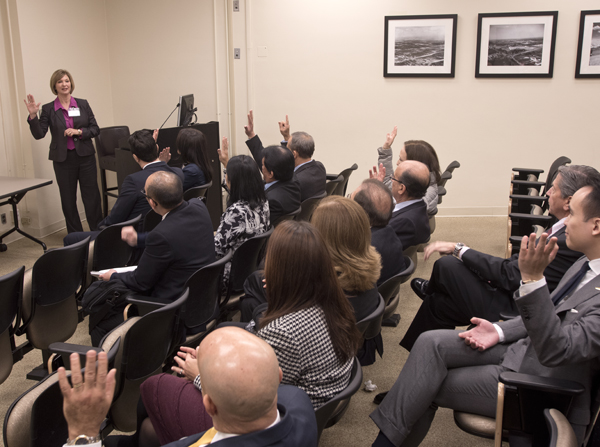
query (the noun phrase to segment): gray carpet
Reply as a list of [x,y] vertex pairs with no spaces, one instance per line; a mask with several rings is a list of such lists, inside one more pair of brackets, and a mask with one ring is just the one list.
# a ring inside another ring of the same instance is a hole
[[[421,302],[406,283],[402,288],[399,309],[402,318],[397,328],[382,328],[385,351],[383,358],[379,358],[374,365],[363,368],[364,380],[370,380],[379,387],[378,391],[371,393],[360,390],[353,398],[347,412],[339,423],[323,432],[320,445],[324,447],[351,446],[370,446],[379,431],[367,416],[375,407],[371,400],[377,392],[388,390],[392,386],[409,354],[398,344]],[[506,218],[490,217],[470,217],[466,218],[438,218],[436,231],[431,240],[460,241],[481,251],[499,256],[504,256],[506,236]],[[492,446],[493,441],[474,437],[463,432],[455,426],[451,410],[440,409],[424,442],[424,446],[445,447],[462,446],[472,444]],[[14,400],[36,382],[25,379],[26,373],[41,363],[41,352],[34,350],[26,355],[24,359],[14,365],[11,375],[0,387],[0,417],[4,418],[7,409]],[[26,239],[21,239],[10,244],[7,252],[0,253],[0,275],[10,272],[23,265],[30,269],[43,251],[40,246]],[[437,255],[425,262],[421,252],[414,277],[428,278]],[[69,342],[90,345],[90,339],[87,333],[87,321],[85,319]],[[44,238],[44,242],[51,248],[62,246],[62,239],[67,232],[63,231]],[[22,336],[18,343],[26,341]]]

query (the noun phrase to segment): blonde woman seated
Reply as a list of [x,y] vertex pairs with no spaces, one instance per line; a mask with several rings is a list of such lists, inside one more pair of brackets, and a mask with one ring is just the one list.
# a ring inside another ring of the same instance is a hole
[[[267,249],[265,268],[267,310],[256,327],[256,334],[273,347],[283,374],[282,384],[293,385],[305,391],[316,410],[349,384],[353,360],[361,340],[353,314],[352,307],[344,295],[326,245],[318,231],[306,222],[287,221],[278,226],[271,237]],[[159,442],[163,444],[206,429],[212,425],[203,407],[194,349],[183,348],[176,359],[179,366],[172,369],[176,372],[185,375],[185,379],[166,374],[150,377],[141,387],[142,399]],[[142,424],[148,430],[147,421]]]

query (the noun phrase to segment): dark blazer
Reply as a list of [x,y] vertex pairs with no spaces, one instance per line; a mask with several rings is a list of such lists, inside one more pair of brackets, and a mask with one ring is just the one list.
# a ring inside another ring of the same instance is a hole
[[[520,285],[521,276],[518,264],[518,254],[513,255],[511,258],[506,259],[489,255],[472,249],[466,251],[462,257],[464,264],[486,281],[489,281],[493,287],[505,290],[511,293],[518,289]],[[554,290],[566,272],[583,254],[572,250],[567,247],[566,243],[565,226],[553,236],[557,236],[559,249],[555,258],[548,266],[543,273],[545,277],[550,291]]]
[[430,232],[429,221],[427,213],[427,206],[423,200],[418,201],[393,213],[389,224],[395,231],[401,243],[404,250],[412,246],[427,242],[430,237]]
[[185,191],[188,189],[206,184],[206,179],[204,173],[200,167],[193,163],[191,163],[184,166],[183,169],[184,178],[183,183],[183,190]]
[[299,185],[295,177],[293,179],[285,182],[279,181],[272,185],[265,191],[267,199],[269,203],[270,217],[270,221],[272,224],[276,223],[279,218],[300,208],[301,202],[300,197],[301,197]]
[[151,174],[160,171],[166,171],[176,173],[184,182],[184,174],[180,168],[172,167],[168,166],[165,162],[160,161],[149,165],[140,171],[128,175],[124,180],[119,193],[117,200],[108,216],[99,223],[100,227],[104,227],[123,222],[134,218],[141,214],[143,218],[149,212],[151,208],[141,191],[144,189],[146,181]]
[[323,164],[315,160],[313,160],[299,167],[295,172],[295,175],[299,183],[301,194],[301,202],[309,198],[323,194],[325,192],[326,178],[326,170]]
[[[305,392],[291,385],[281,385],[278,389],[278,402],[277,407],[281,416],[280,422],[274,426],[263,430],[219,441],[211,445],[222,447],[262,447],[266,446],[273,447],[317,447],[317,426],[315,414],[311,403]],[[200,433],[168,444],[163,447],[187,447],[198,441],[204,433]]]
[[377,308],[379,304],[379,295],[377,287],[361,292],[352,292],[344,291],[344,292],[352,306],[353,306],[355,318],[357,322],[372,314]]
[[176,208],[170,211],[167,215],[147,236],[145,240],[145,248],[136,270],[131,272],[113,274],[111,279],[121,279],[126,286],[136,292],[167,300],[174,300],[180,296],[187,280],[198,269],[215,261],[215,256],[212,223],[207,208],[201,200],[194,200],[189,202],[184,202]]
[[[32,135],[37,140],[44,138],[49,128],[52,136],[50,146],[49,159],[58,162],[62,162],[66,160],[67,156],[67,137],[64,136],[64,132],[67,128],[62,109],[54,111],[54,101],[53,101],[42,106],[40,118],[36,117],[28,121]],[[99,128],[92,111],[87,101],[83,99],[74,98],[80,110],[80,117],[73,117],[73,128],[82,130],[82,135],[73,137],[76,152],[80,156],[85,156],[94,154],[95,150],[91,140],[99,134]]]
[[382,268],[380,277],[377,283],[378,286],[393,276],[401,272],[406,268],[403,255],[403,247],[393,228],[389,225],[382,227],[371,227],[371,244],[377,250],[381,257]]

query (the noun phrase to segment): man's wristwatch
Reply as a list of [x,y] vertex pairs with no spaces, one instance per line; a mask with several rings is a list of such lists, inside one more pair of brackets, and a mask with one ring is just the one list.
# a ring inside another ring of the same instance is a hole
[[452,254],[454,256],[458,258],[459,258],[460,251],[465,247],[465,244],[460,242],[458,242],[455,246],[453,251]]
[[75,438],[72,440],[67,439],[67,441],[66,445],[87,445],[97,443],[101,441],[101,437],[99,433],[98,435],[94,437],[90,437],[86,435],[80,435]]

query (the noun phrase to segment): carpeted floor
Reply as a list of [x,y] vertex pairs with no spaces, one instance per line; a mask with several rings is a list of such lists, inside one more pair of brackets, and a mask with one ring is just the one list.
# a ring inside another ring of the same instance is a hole
[[[401,289],[399,311],[402,318],[397,328],[384,327],[382,331],[385,350],[383,358],[379,358],[374,365],[363,368],[364,381],[371,380],[380,389],[373,393],[360,390],[353,398],[347,412],[338,424],[324,431],[320,443],[321,447],[355,446],[370,446],[379,431],[368,416],[375,407],[371,400],[377,392],[388,390],[394,383],[408,355],[398,344],[421,302],[406,282]],[[431,240],[460,241],[481,251],[499,256],[504,256],[506,236],[506,219],[497,217],[467,217],[463,218],[438,218],[436,230]],[[430,432],[422,445],[436,447],[457,447],[472,444],[492,446],[493,441],[474,437],[463,432],[454,425],[452,411],[445,409],[439,409]],[[26,355],[23,360],[14,365],[11,375],[0,387],[0,417],[4,418],[7,409],[14,400],[36,383],[25,378],[26,373],[41,363],[41,352],[34,350]],[[0,253],[0,275],[3,275],[23,265],[30,269],[43,251],[40,246],[26,239],[21,239],[8,245],[8,251]],[[418,265],[414,277],[429,278],[436,255],[426,262],[420,252]],[[90,340],[87,331],[87,319],[80,324],[70,341],[76,343],[90,345]],[[63,231],[43,238],[49,248],[62,246],[62,239],[67,232]],[[21,337],[18,343],[24,342],[25,338]]]

